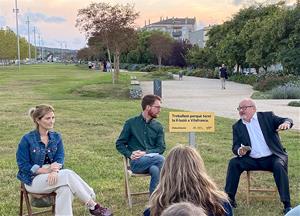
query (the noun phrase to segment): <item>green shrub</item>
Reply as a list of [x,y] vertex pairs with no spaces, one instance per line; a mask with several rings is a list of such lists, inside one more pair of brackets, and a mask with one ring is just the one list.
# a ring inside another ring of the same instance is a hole
[[161,66],[161,70],[166,71],[173,72],[174,71],[175,72],[180,70],[181,68],[173,66]]
[[286,76],[266,76],[264,79],[260,78],[259,78],[260,80],[256,83],[254,84],[253,88],[256,90],[261,91],[265,91],[270,90],[275,87],[281,85],[283,85],[289,82],[290,81],[290,77]]
[[200,68],[196,68],[198,69],[190,70],[192,71],[187,74],[189,76],[193,76],[207,78],[218,78],[218,74],[214,73],[216,72],[210,69]]
[[234,74],[228,78],[230,79],[228,80],[233,81],[239,83],[253,85],[257,82],[257,76],[255,75],[250,74],[252,75],[237,74]]
[[288,106],[291,106],[300,107],[300,101],[292,101],[288,103]]
[[140,71],[141,69],[141,68],[145,67],[145,64],[131,64],[128,66],[128,70],[131,71]]
[[300,101],[292,101],[288,103],[288,106],[300,107]]
[[297,82],[290,82],[284,85],[279,86],[271,90],[272,99],[300,99],[300,83],[299,81]]
[[160,79],[164,80],[169,79],[173,79],[173,74],[167,71],[153,71],[155,72],[148,73],[147,76],[153,79],[159,78]]
[[148,65],[140,69],[140,71],[145,72],[150,72],[158,70],[158,65],[155,65],[151,64],[149,65]]

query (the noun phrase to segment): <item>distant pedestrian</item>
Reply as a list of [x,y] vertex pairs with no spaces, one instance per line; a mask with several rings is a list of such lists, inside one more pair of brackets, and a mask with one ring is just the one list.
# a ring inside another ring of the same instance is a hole
[[103,72],[106,72],[107,70],[107,63],[105,59],[103,62]]
[[92,63],[90,60],[88,63],[88,68],[91,69],[92,69],[93,64]]
[[225,89],[225,80],[228,78],[227,69],[225,66],[225,64],[222,64],[222,66],[219,70],[219,75],[221,82],[221,88],[224,89]]
[[183,78],[183,72],[181,71],[179,71],[179,80],[182,80]]
[[107,72],[111,72],[111,63],[108,61],[106,65],[106,68]]

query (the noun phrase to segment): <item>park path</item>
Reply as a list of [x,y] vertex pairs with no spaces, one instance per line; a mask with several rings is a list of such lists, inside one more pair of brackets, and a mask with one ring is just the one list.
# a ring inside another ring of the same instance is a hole
[[[162,95],[163,101],[162,106],[168,108],[183,109],[181,110],[202,112],[206,111],[213,112],[218,116],[236,119],[240,118],[236,109],[239,103],[243,98],[250,97],[253,92],[253,88],[249,85],[226,81],[226,90],[221,89],[221,84],[219,79],[210,79],[194,77],[184,77],[183,80],[178,80],[178,76],[175,76],[175,80],[162,81]],[[294,122],[294,129],[300,130],[300,108],[287,106],[287,105],[291,100],[255,100],[258,111],[272,111],[279,116],[292,118]],[[143,90],[143,94],[153,93],[153,82],[150,81],[140,82]]]

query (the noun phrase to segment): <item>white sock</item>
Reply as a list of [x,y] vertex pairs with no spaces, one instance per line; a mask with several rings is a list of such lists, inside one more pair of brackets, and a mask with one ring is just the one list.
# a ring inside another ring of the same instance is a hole
[[91,210],[94,210],[97,203],[93,202],[94,201],[90,201],[86,203],[87,207]]

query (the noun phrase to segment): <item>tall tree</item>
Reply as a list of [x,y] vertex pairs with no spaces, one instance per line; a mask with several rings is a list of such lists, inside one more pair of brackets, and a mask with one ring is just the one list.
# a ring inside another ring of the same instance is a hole
[[192,48],[192,45],[186,40],[179,40],[181,41],[176,41],[173,43],[171,53],[168,59],[166,59],[166,63],[169,65],[177,66],[182,67],[186,67],[187,65],[187,63],[185,57],[187,54],[188,50]]
[[298,6],[293,10],[286,10],[284,14],[283,13],[283,18],[281,28],[285,31],[281,31],[282,38],[281,39],[279,49],[279,62],[281,62],[283,66],[288,72],[300,75],[300,6],[298,3]]
[[157,58],[158,64],[160,70],[161,66],[162,58],[168,58],[171,53],[172,49],[173,39],[167,34],[162,32],[156,31],[150,36],[149,41],[149,49]]
[[123,5],[118,4],[114,5],[110,5],[109,3],[105,3],[91,3],[87,8],[79,9],[76,21],[76,27],[80,27],[78,28],[85,33],[88,38],[92,37],[96,40],[101,41],[106,47],[108,52],[109,60],[111,62],[110,53],[111,51],[114,56],[114,69],[113,82],[118,81],[119,73],[119,61],[121,53],[127,50],[132,46],[135,45],[136,39],[136,34],[134,28],[134,22],[140,13],[135,12],[133,5],[129,4]]

